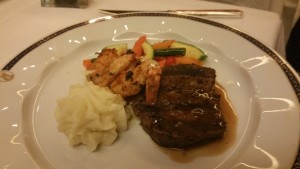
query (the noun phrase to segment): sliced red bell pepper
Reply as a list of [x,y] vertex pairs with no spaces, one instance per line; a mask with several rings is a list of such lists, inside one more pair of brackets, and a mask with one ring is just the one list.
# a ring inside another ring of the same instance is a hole
[[157,61],[158,64],[161,68],[165,66],[166,60],[167,59],[162,59],[164,60]]
[[173,65],[176,63],[175,57],[171,56],[170,57],[166,57],[166,61],[164,66],[168,66]]
[[139,37],[135,43],[132,49],[132,50],[136,56],[137,57],[139,57],[143,55],[143,51],[142,44],[147,40],[146,35],[143,35]]

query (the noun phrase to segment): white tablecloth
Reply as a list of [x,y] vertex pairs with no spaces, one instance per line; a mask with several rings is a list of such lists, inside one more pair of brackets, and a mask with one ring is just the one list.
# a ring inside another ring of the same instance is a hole
[[284,47],[284,42],[282,22],[278,14],[270,12],[243,7],[211,2],[195,0],[129,0],[125,1],[119,0],[90,0],[88,7],[83,9],[71,8],[64,8],[42,7],[39,0],[28,0],[24,1],[16,0],[0,0],[0,68],[4,67],[9,61],[26,48],[35,42],[50,34],[55,32],[65,27],[93,18],[104,16],[96,10],[102,8],[129,9],[151,10],[170,9],[226,9],[224,8],[233,9],[231,8],[239,9],[244,11],[244,17],[241,19],[211,19],[236,28],[250,35],[263,43],[269,47],[274,49],[284,57],[285,52]]

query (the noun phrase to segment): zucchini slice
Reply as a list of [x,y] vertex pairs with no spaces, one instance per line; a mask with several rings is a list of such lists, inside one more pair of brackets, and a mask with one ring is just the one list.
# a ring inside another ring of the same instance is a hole
[[144,52],[144,56],[149,57],[147,58],[153,59],[154,55],[154,51],[152,46],[149,42],[145,41],[144,43],[143,41],[142,47]]
[[182,42],[176,41],[172,43],[171,48],[186,48],[186,52],[185,56],[188,57],[192,57],[199,60],[204,60],[208,57],[207,56],[202,50],[197,47],[193,45]]
[[104,47],[104,49],[111,49],[115,48],[117,50],[117,54],[120,56],[126,54],[126,53],[128,49],[127,43],[123,43],[121,44],[117,44]]
[[154,50],[154,56],[163,56],[161,57],[166,56],[185,56],[186,52],[186,48],[168,48],[164,49],[160,49]]

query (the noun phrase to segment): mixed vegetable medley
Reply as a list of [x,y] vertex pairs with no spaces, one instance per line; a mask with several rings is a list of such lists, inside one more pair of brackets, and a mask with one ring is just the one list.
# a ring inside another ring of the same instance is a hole
[[[146,35],[142,35],[136,40],[132,49],[129,49],[127,43],[118,44],[114,45],[107,46],[103,49],[113,49],[113,48],[117,50],[118,55],[123,55],[129,52],[133,52],[137,58],[138,57],[145,56],[156,61],[162,67],[177,64],[193,64],[202,65],[207,56],[201,49],[191,44],[186,43],[174,40],[167,40],[161,41],[151,44],[147,39]],[[93,68],[93,62],[98,58],[93,58],[91,59],[87,59],[83,60],[83,64],[86,69],[91,71]]]

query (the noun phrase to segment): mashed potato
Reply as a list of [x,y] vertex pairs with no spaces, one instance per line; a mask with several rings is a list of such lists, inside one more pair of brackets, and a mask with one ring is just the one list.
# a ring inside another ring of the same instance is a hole
[[114,94],[107,88],[96,86],[91,82],[87,82],[82,85],[72,85],[70,88],[69,95],[63,98],[57,99],[57,107],[55,113],[55,117],[58,123],[58,130],[66,135],[71,145],[85,144],[90,151],[94,151],[100,145],[111,145],[116,139],[119,133],[127,130],[127,120],[129,119],[129,115],[127,115],[124,108],[125,102],[120,95]]

